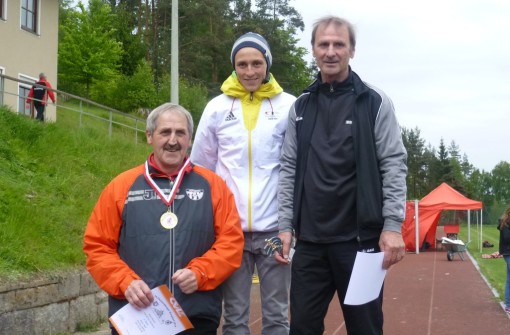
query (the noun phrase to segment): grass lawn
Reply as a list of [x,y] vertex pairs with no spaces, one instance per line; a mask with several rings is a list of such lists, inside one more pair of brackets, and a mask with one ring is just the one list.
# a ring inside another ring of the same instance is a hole
[[114,131],[110,137],[108,133],[108,124],[104,122],[96,126],[92,123],[83,123],[80,127],[72,112],[58,110],[57,123],[43,123],[24,117],[0,107],[0,201],[0,279],[15,280],[23,277],[49,273],[83,266],[85,258],[82,249],[83,233],[89,216],[102,190],[113,177],[124,170],[143,163],[151,150],[144,140],[136,143],[134,130],[127,133]]
[[[504,299],[504,287],[506,280],[506,264],[503,258],[494,258],[486,259],[482,258],[482,254],[491,254],[499,250],[499,231],[494,224],[487,225],[483,225],[482,230],[482,236],[480,239],[480,226],[477,227],[476,224],[471,224],[471,240],[468,245],[468,251],[478,264],[480,271],[490,284],[498,293],[501,301]],[[468,229],[467,224],[461,224],[459,235],[459,239],[466,241],[468,240]],[[488,248],[482,248],[480,251],[480,241],[485,241],[486,240],[495,246]]]

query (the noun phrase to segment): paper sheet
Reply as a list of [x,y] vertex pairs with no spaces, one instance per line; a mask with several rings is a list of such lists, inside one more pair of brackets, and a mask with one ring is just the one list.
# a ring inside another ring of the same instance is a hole
[[356,256],[355,262],[349,283],[344,303],[348,305],[359,305],[367,303],[375,299],[379,296],[386,273],[386,270],[382,268],[384,256],[384,252],[374,253],[368,253],[358,252]]
[[453,244],[464,245],[464,242],[461,240],[453,240],[446,237],[442,237],[442,242],[445,242],[449,244]]
[[120,335],[159,335],[164,334],[169,335],[173,335],[187,329],[194,328],[177,301],[173,296],[166,285],[162,285],[153,289],[154,301],[150,306],[140,310],[135,309],[132,305],[128,304],[111,316],[110,321]]

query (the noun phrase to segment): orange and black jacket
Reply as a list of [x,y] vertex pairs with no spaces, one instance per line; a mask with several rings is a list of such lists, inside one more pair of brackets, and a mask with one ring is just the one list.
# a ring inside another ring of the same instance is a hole
[[[151,289],[163,284],[168,285],[188,317],[201,317],[219,321],[222,309],[222,300],[221,289],[217,287],[240,266],[244,242],[240,221],[233,196],[223,180],[209,170],[196,166],[190,166],[184,175],[171,208],[178,218],[178,225],[173,229],[165,229],[160,223],[160,216],[169,209],[144,177],[145,165],[141,165],[117,176],[103,191],[89,219],[84,236],[84,248],[87,258],[86,267],[98,285],[109,294],[109,316],[128,303],[123,294],[131,282],[136,279],[143,279]],[[180,291],[178,285],[173,285],[170,279],[172,274],[180,268],[190,268],[195,274],[198,281],[198,290],[194,293],[186,295]],[[171,189],[170,182],[171,178],[165,176],[149,163],[150,175],[164,193],[169,194]]]

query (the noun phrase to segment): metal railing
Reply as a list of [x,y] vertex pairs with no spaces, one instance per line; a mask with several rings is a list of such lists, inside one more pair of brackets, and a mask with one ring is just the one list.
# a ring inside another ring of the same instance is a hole
[[[87,120],[96,120],[107,123],[108,129],[108,134],[110,138],[114,135],[114,128],[117,127],[134,133],[135,143],[138,143],[141,133],[145,138],[145,132],[146,120],[142,118],[126,113],[121,112],[112,108],[105,106],[85,98],[80,97],[66,92],[51,88],[51,89],[44,86],[47,90],[51,90],[57,95],[56,108],[56,122],[58,122],[59,116],[63,116],[64,111],[68,111],[74,113],[78,116],[78,127],[83,128]],[[26,104],[26,96],[19,96],[19,84],[24,84],[24,87],[31,87],[34,85],[43,87],[33,82],[15,78],[6,75],[0,74],[0,104],[5,104],[4,95],[16,96],[18,101],[23,98]],[[6,85],[5,80],[16,82],[17,92],[10,92],[5,89]],[[34,117],[32,112],[27,116]],[[65,103],[58,103],[63,100]],[[8,106],[14,109],[15,106]],[[38,100],[32,98],[30,100]]]

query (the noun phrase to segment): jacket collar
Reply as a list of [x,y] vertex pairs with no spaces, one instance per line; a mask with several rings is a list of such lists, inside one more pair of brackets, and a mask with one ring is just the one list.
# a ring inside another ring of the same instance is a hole
[[333,92],[345,91],[347,89],[353,89],[356,95],[360,95],[368,91],[369,89],[366,85],[356,73],[349,67],[349,74],[347,79],[341,82],[333,82],[332,84],[328,83],[323,83],[321,79],[321,72],[319,71],[314,82],[303,91],[303,93]]
[[[158,177],[167,178],[173,180],[178,174],[180,170],[188,158],[189,157],[186,157],[177,171],[171,175],[168,175],[164,172],[161,169],[156,162],[154,158],[154,153],[151,153],[148,158],[148,163],[149,173],[151,177]],[[185,173],[187,174],[191,172],[193,168],[193,164],[191,162],[186,168]]]
[[241,100],[248,99],[255,99],[262,100],[267,98],[271,98],[279,93],[283,92],[283,90],[271,73],[269,76],[269,80],[267,83],[263,83],[258,90],[254,92],[250,92],[245,89],[240,82],[234,70],[231,75],[225,80],[221,87],[221,91],[225,94],[232,97],[237,98]]

